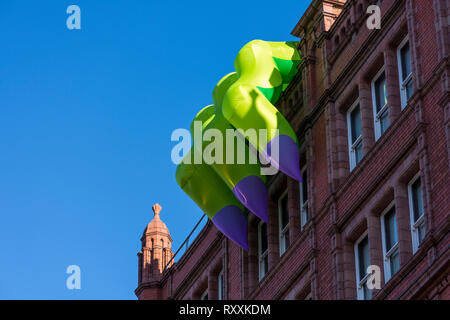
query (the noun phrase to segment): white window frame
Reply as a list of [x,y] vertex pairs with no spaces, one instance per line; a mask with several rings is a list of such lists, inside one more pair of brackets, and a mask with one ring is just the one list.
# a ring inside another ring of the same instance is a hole
[[264,277],[267,274],[268,270],[264,270],[264,274],[261,269],[264,268],[264,259],[267,257],[268,260],[268,245],[265,252],[261,252],[262,244],[262,235],[261,228],[265,221],[261,221],[258,225],[258,265],[259,281],[261,281]]
[[[300,219],[301,231],[303,228],[309,220],[309,198],[305,201],[304,202],[303,195],[303,191],[304,185],[301,181],[299,184],[299,188],[300,210]],[[307,180],[308,178],[307,164],[306,163],[301,170],[301,174],[303,178],[303,173],[306,172]],[[308,185],[308,180],[304,182]],[[308,193],[308,190],[305,191]]]
[[209,296],[208,299],[205,299],[205,298],[208,294],[208,287],[202,294],[200,298],[200,300],[206,300],[204,301],[209,300]]
[[412,241],[413,253],[416,253],[420,245],[419,236],[419,228],[421,224],[425,222],[425,210],[423,207],[423,212],[416,222],[414,220],[414,207],[412,189],[412,185],[419,179],[421,179],[422,199],[422,205],[424,201],[423,196],[424,192],[423,187],[423,180],[419,172],[410,182],[408,185],[408,193],[409,203],[410,219],[411,231]]
[[[392,273],[390,261],[391,257],[399,248],[398,235],[397,212],[393,201],[387,207],[382,213],[380,218],[381,222],[382,244],[383,254],[384,270],[385,282],[388,282],[393,275]],[[394,208],[397,229],[395,230],[397,239],[397,241],[389,251],[387,251],[386,244],[385,215],[392,210]]]
[[[368,237],[368,231],[365,231],[355,243],[354,248],[355,266],[355,270],[357,295],[357,299],[360,300],[366,300],[364,296],[364,286],[367,285],[368,278],[370,274],[365,270],[366,275],[360,281],[359,276],[360,272],[359,259],[359,252],[358,247],[359,245],[366,236]],[[368,241],[369,243],[369,238]],[[370,255],[369,258],[370,260]]]
[[288,248],[285,238],[286,233],[289,232],[289,206],[288,209],[288,222],[286,226],[282,230],[282,199],[283,201],[285,197],[288,197],[288,191],[287,188],[279,198],[278,203],[278,217],[279,237],[279,244],[280,256],[284,254]]
[[217,277],[218,291],[218,300],[224,300],[224,276],[223,271],[220,271],[220,272]]
[[[386,90],[387,90],[387,80],[384,65],[373,79],[371,83],[372,99],[373,111],[374,117],[375,139],[376,140],[378,140],[381,136],[382,135],[381,130],[381,124],[380,117],[386,110],[388,108],[389,102],[384,105],[380,110],[381,111],[377,112],[376,98],[375,83],[381,76],[385,72]],[[389,110],[388,112],[388,122],[389,120]],[[390,124],[389,122],[388,127]]]
[[402,61],[401,50],[403,49],[407,42],[409,42],[410,50],[410,56],[411,54],[411,43],[409,40],[409,35],[407,35],[403,41],[402,41],[397,50],[397,61],[398,63],[399,81],[401,97],[401,109],[403,110],[406,106],[408,102],[406,84],[412,79],[413,75],[412,68],[412,64],[411,67],[411,72],[405,80],[403,82],[403,76]]
[[351,132],[352,127],[351,118],[351,114],[358,105],[360,109],[360,117],[361,127],[362,129],[361,108],[359,98],[351,107],[348,111],[347,114],[347,125],[348,141],[349,151],[350,167],[350,171],[352,171],[356,166],[357,165],[356,160],[356,152],[355,150],[357,145],[362,142],[362,131],[361,129],[361,134],[356,141],[352,145],[352,136]]

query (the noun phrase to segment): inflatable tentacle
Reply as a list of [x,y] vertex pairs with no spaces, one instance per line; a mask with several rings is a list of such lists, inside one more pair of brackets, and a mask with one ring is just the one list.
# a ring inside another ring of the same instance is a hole
[[[236,75],[237,79],[224,94],[221,109],[223,116],[236,128],[244,130],[253,129],[260,130],[265,128],[267,135],[267,141],[249,136],[249,142],[278,169],[295,179],[301,181],[301,175],[299,165],[298,142],[295,132],[284,117],[273,104],[277,101],[281,93],[287,86],[297,71],[297,67],[300,61],[300,57],[294,43],[284,42],[266,42],[259,40],[254,40],[243,47],[235,60]],[[279,157],[272,153],[274,146],[279,146]]]
[[[261,175],[261,167],[256,157],[245,142],[243,138],[235,137],[230,135],[235,132],[231,125],[221,116],[215,115],[215,106],[208,106],[201,110],[195,118],[193,123],[196,121],[203,123],[203,132],[210,130],[215,130],[222,137],[233,137],[233,143],[222,141],[224,143],[215,144],[217,141],[205,141],[201,144],[194,143],[195,150],[205,155],[207,149],[214,149],[215,155],[219,154],[218,161],[210,164],[219,177],[226,183],[229,188],[244,206],[264,221],[268,222],[268,211],[267,207],[268,195],[266,184],[267,180],[265,176]],[[250,155],[253,155],[254,161],[252,165],[249,160]],[[194,123],[191,127],[192,132]],[[218,151],[217,148],[223,148]]]
[[195,150],[191,150],[184,158],[182,162],[178,166],[176,172],[176,178],[177,182],[181,188],[198,206],[212,221],[215,226],[227,237],[246,250],[248,250],[247,233],[247,217],[241,204],[223,181],[209,165],[203,163],[199,164],[194,164]]

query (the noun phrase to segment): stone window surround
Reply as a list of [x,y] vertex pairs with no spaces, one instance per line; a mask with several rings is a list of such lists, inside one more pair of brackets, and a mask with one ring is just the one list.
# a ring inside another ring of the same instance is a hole
[[[248,240],[249,246],[249,250],[244,259],[247,265],[244,267],[246,274],[244,277],[244,282],[248,283],[245,295],[252,293],[279,262],[282,257],[280,257],[279,226],[279,220],[278,199],[287,192],[288,199],[289,221],[288,225],[289,229],[289,239],[290,245],[285,252],[289,251],[293,245],[304,232],[309,232],[308,224],[310,224],[313,213],[311,209],[312,197],[313,197],[311,187],[312,183],[311,178],[311,173],[312,158],[310,152],[312,152],[310,131],[308,131],[303,138],[304,142],[300,151],[300,160],[307,163],[302,168],[307,170],[308,188],[308,204],[310,218],[306,224],[301,229],[300,222],[300,190],[299,183],[295,180],[283,174],[279,174],[273,178],[269,187],[269,201],[268,206],[269,212],[268,235],[268,248],[269,266],[268,271],[263,279],[259,280],[258,241],[258,227],[260,219],[250,213],[248,223],[249,233]],[[311,289],[308,290],[310,294]]]
[[[413,257],[408,192],[408,184],[419,172],[422,178],[424,174],[424,168],[422,168],[422,163],[419,159],[419,149],[416,145],[414,148],[404,160],[392,173],[386,180],[382,187],[376,191],[364,205],[360,209],[358,214],[344,229],[342,233],[344,243],[343,248],[344,265],[348,266],[344,269],[344,285],[345,297],[351,299],[356,299],[355,266],[355,258],[353,250],[354,243],[367,231],[369,239],[370,257],[371,264],[378,265],[381,270],[381,278],[382,288],[385,283],[384,272],[381,226],[380,214],[393,202],[396,209],[398,242],[401,268]],[[424,216],[428,216],[428,211],[424,207]],[[374,297],[379,290],[374,290],[373,295]],[[426,190],[423,190],[424,198]]]
[[[223,253],[221,249],[212,261],[207,269],[203,271],[197,279],[195,285],[191,287],[190,294],[191,300],[200,300],[203,295],[207,292],[208,296],[208,300],[218,300],[218,276],[221,272],[224,276],[224,284],[226,281],[225,274],[223,266]],[[224,285],[224,298],[227,298],[225,287]]]
[[282,299],[286,300],[304,300],[309,296],[310,296],[312,292],[310,274],[308,269],[303,272],[299,279],[294,285],[287,295]]
[[[372,81],[381,70],[385,70],[389,118],[389,128],[396,121],[402,111],[401,102],[401,95],[399,81],[397,51],[398,47],[405,38],[410,38],[406,25],[406,21],[402,21],[397,31],[391,37],[383,39],[380,45],[381,50],[373,53],[368,57],[367,62],[358,72],[339,96],[335,103],[337,111],[335,115],[336,125],[337,152],[338,158],[336,172],[340,185],[351,172],[350,167],[350,158],[348,152],[348,145],[347,112],[358,100],[360,105],[361,122],[361,126],[363,146],[363,157],[369,152],[376,143],[375,134],[373,106],[372,91],[371,85]],[[414,68],[413,69],[413,76],[414,86],[416,86]]]

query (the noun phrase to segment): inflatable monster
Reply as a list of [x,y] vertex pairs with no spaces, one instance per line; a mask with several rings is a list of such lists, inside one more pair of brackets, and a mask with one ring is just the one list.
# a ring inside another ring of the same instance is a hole
[[254,151],[261,160],[297,180],[301,181],[298,146],[298,141],[294,131],[284,117],[274,105],[297,72],[297,67],[300,62],[300,56],[295,42],[269,42],[254,40],[243,47],[238,54],[234,63],[236,71],[224,77],[216,86],[213,92],[213,105],[204,108],[197,114],[191,126],[192,137],[196,122],[200,124],[202,132],[213,130],[224,137],[230,132],[246,132],[251,129],[267,134],[264,140],[255,135],[240,135],[241,139],[246,139],[244,149],[238,150],[235,144],[230,150],[225,143],[220,150],[214,150],[215,155],[228,160],[208,163],[195,161],[195,159],[202,159],[205,152],[210,151],[213,141],[193,141],[193,147],[176,169],[177,182],[183,190],[206,214],[221,232],[244,249],[248,251],[247,236],[247,209],[263,220],[268,222],[267,203],[268,199],[266,186],[267,180],[261,169],[261,161],[252,162],[247,159],[244,163],[237,161],[239,156],[238,151],[250,154]]

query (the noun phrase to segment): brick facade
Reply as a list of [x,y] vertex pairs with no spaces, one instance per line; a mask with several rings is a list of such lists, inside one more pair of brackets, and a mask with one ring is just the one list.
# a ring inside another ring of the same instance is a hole
[[[140,277],[136,293],[140,299],[198,299],[207,291],[209,299],[218,299],[218,274],[223,276],[223,299],[356,299],[358,295],[355,243],[367,233],[370,264],[381,267],[381,288],[372,290],[372,299],[450,299],[449,278],[449,229],[450,195],[449,178],[450,156],[450,71],[449,64],[450,42],[450,0],[421,1],[417,0],[328,0],[314,0],[291,33],[300,38],[299,48],[303,57],[298,74],[276,105],[294,127],[301,143],[301,167],[306,166],[308,219],[305,224],[300,215],[299,184],[281,173],[269,179],[268,272],[259,280],[258,231],[259,219],[249,214],[249,252],[244,251],[221,235],[209,221],[182,257],[156,281],[144,283]],[[388,207],[395,207],[399,270],[386,282],[383,224],[381,217]],[[385,75],[389,126],[380,137],[376,137],[373,104],[373,80],[382,69]],[[411,222],[410,182],[419,176],[421,183],[425,236],[415,251]],[[361,124],[362,158],[354,168],[350,167],[348,112],[355,102],[359,103]],[[398,53],[399,44],[409,40],[413,86],[413,93],[403,108],[402,103]],[[287,189],[288,195],[290,246],[280,257],[278,218],[278,199]],[[368,30],[366,8],[377,3],[381,9],[381,30]]]

